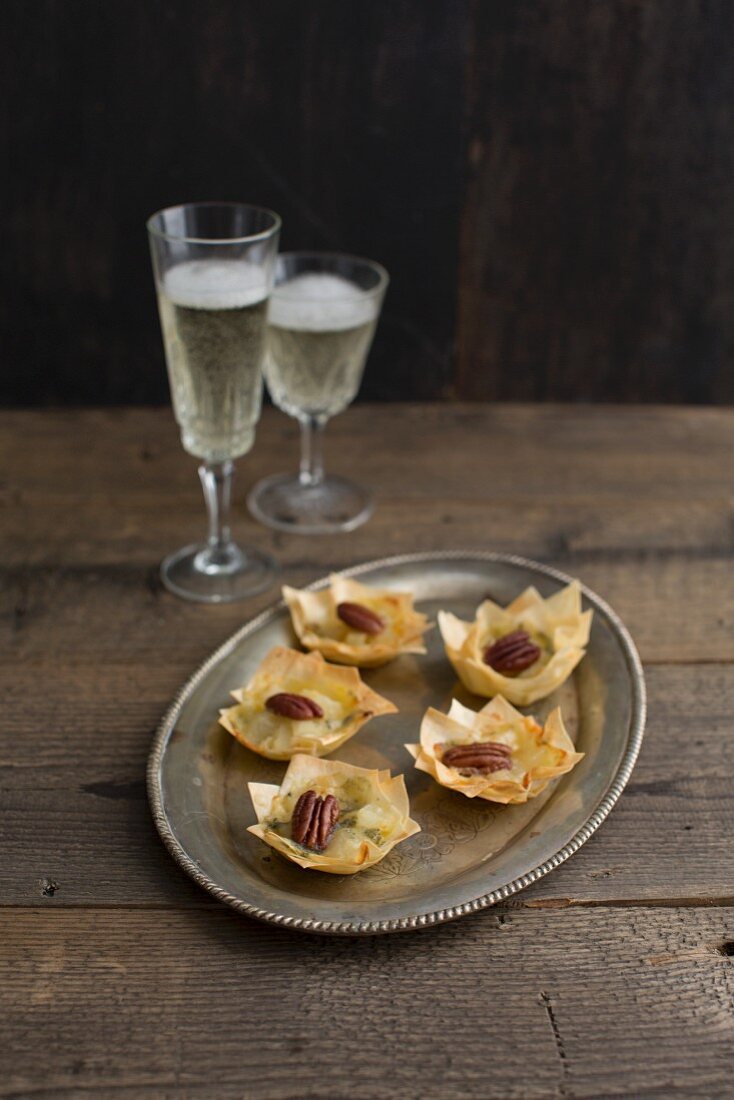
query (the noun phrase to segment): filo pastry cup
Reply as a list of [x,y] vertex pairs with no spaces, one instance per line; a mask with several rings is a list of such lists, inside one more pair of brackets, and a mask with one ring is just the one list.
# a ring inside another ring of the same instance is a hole
[[[577,752],[565,728],[559,708],[554,709],[542,727],[535,719],[523,715],[499,695],[477,713],[453,700],[448,716],[430,707],[422,720],[419,744],[405,745],[415,760],[415,767],[429,774],[441,785],[471,798],[480,798],[499,803],[524,803],[540,794],[551,780],[571,770],[585,754]],[[449,748],[488,742],[503,745],[510,751],[511,767],[484,774],[443,764],[442,757]]]
[[[364,668],[377,667],[404,653],[421,654],[426,652],[422,636],[429,626],[427,616],[414,611],[412,594],[373,587],[333,574],[328,589],[312,592],[283,586],[282,593],[291,615],[294,630],[305,649],[318,651],[330,660]],[[375,635],[364,633],[346,624],[337,613],[337,608],[344,603],[358,604],[379,616],[385,624],[384,629]]]
[[[391,778],[389,770],[365,769],[337,761],[321,760],[310,756],[296,755],[292,759],[280,786],[250,782],[249,789],[258,822],[248,830],[301,868],[340,875],[351,874],[367,869],[382,860],[395,845],[420,831],[420,826],[409,817],[409,803],[403,775]],[[291,836],[291,819],[299,796],[312,789],[320,798],[332,794],[339,804],[339,817],[331,838],[323,851],[313,851],[296,842]]]
[[[288,760],[298,753],[319,756],[332,752],[356,734],[359,729],[373,717],[396,712],[396,706],[364,684],[357,669],[332,666],[318,653],[305,654],[285,647],[276,647],[267,654],[246,687],[232,692],[238,705],[220,711],[220,724],[249,749],[272,760]],[[307,720],[295,720],[272,712],[266,705],[266,700],[277,693],[291,693],[305,697],[319,705],[324,717]]]
[[[438,613],[438,622],[447,656],[464,686],[472,693],[489,698],[498,695],[519,706],[526,706],[547,696],[564,683],[584,656],[589,637],[593,611],[581,611],[580,583],[574,581],[545,600],[534,587],[529,587],[504,609],[487,598],[479,607],[474,622],[465,622],[445,610]],[[483,660],[487,649],[501,638],[518,630],[524,630],[540,650],[540,657],[529,668],[515,675],[506,675],[492,667]]]

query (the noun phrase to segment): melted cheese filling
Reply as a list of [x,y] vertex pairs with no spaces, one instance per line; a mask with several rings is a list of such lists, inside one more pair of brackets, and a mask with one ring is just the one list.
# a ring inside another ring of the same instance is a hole
[[395,808],[376,786],[363,777],[350,777],[342,780],[332,775],[306,785],[300,785],[278,795],[274,801],[266,828],[287,839],[299,852],[308,851],[291,839],[291,819],[297,800],[306,789],[313,789],[319,795],[333,794],[340,806],[340,816],[331,839],[325,851],[330,857],[350,862],[361,862],[360,856],[366,844],[381,847],[390,842],[404,823]]
[[[540,767],[556,765],[563,755],[561,751],[541,742],[542,728],[529,718],[521,723],[504,723],[491,731],[485,730],[468,731],[464,737],[455,737],[450,741],[434,744],[434,753],[437,759],[441,761],[443,755],[450,747],[476,743],[494,742],[506,745],[510,748],[512,755],[512,768],[495,771],[491,776],[521,783],[529,771]],[[451,770],[461,772],[461,768],[451,768]]]
[[[294,743],[305,744],[323,741],[325,737],[340,730],[353,715],[357,704],[356,696],[335,684],[329,684],[328,689],[319,690],[300,681],[289,681],[287,684],[250,694],[231,711],[233,721],[250,742],[261,746],[271,752],[288,752]],[[324,717],[310,720],[294,720],[279,716],[266,708],[265,700],[277,691],[289,692],[307,697],[320,706]]]
[[401,643],[408,635],[409,631],[401,615],[399,601],[388,597],[359,600],[360,604],[379,615],[385,624],[379,634],[373,635],[354,630],[346,624],[335,614],[328,624],[308,624],[308,628],[318,636],[328,638],[355,648],[373,645],[395,645]]

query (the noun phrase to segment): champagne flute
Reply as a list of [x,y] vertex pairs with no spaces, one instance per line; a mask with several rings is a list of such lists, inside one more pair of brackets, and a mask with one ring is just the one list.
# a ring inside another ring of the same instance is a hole
[[160,568],[165,587],[183,598],[214,603],[236,600],[266,589],[276,577],[277,567],[271,556],[237,546],[230,535],[229,518],[234,460],[251,450],[261,409],[263,356],[265,351],[267,302],[272,282],[281,219],[269,210],[237,203],[197,203],[172,207],[155,213],[147,223],[172,400],[184,450],[202,460],[199,469],[208,515],[208,537],[205,543],[187,546],[166,557]]
[[327,420],[346,408],[357,394],[389,279],[385,269],[372,261],[338,254],[294,252],[281,254],[277,259],[275,279],[268,310],[268,336],[264,372],[270,395],[280,409],[299,421],[301,429],[301,458],[299,474],[276,474],[258,483],[247,498],[251,513],[262,522],[277,529],[305,533],[327,533],[353,530],[368,519],[373,509],[371,494],[346,479],[323,473],[322,434]]

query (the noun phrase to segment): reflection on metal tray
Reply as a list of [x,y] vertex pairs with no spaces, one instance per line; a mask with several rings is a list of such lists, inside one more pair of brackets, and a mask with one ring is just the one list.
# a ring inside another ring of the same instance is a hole
[[[276,644],[298,646],[282,602],[258,616],[220,647],[186,684],[161,723],[148,760],[148,789],[155,823],[170,852],[191,877],[219,899],[252,916],[289,927],[331,934],[369,934],[412,929],[449,920],[498,902],[546,874],[576,851],[603,821],[628,780],[641,744],[645,715],[645,684],[637,652],[623,624],[598,596],[584,588],[584,600],[595,612],[588,652],[570,680],[552,696],[526,709],[541,720],[559,703],[569,732],[586,758],[539,797],[525,805],[503,806],[466,798],[440,787],[414,766],[403,744],[416,741],[422,716],[428,705],[447,711],[453,696],[477,710],[484,702],[463,690],[444,654],[437,628],[427,634],[427,656],[402,656],[382,668],[362,671],[365,682],[398,705],[399,713],[375,719],[333,755],[355,765],[404,772],[414,817],[423,831],[396,847],[380,864],[358,875],[340,877],[300,870],[246,831],[255,820],[247,788],[248,780],[279,783],[287,765],[266,760],[245,749],[217,724],[218,709],[229,703],[229,690],[245,684],[265,654]],[[514,556],[467,551],[406,555],[368,563],[344,572],[366,583],[413,592],[418,607],[433,619],[442,608],[469,620],[486,594],[504,605],[531,583],[547,597],[571,579],[555,570]],[[326,577],[311,587],[325,587]]]

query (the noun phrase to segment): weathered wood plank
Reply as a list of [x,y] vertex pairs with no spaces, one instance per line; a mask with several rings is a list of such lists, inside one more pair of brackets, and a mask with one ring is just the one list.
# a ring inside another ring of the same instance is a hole
[[734,1034],[732,1011],[734,910],[494,911],[434,930],[368,940],[336,942],[269,928],[221,909],[183,913],[86,911],[48,914],[26,909],[0,914],[0,1007],[6,1022],[0,1052],[0,1096],[112,1095],[128,1097],[246,1097],[256,1100],[293,1100],[297,1097],[443,1098],[457,1095],[493,1100],[664,1096],[729,1098]]
[[730,364],[732,340],[730,237],[720,226],[732,224],[733,120],[734,76],[724,61],[732,35],[732,6],[730,2],[603,0],[567,5],[548,0],[518,0],[474,5],[473,54],[468,73],[468,187],[463,219],[460,295],[458,393],[476,399],[576,400],[591,399],[729,401],[734,397]]
[[[52,907],[71,905],[209,905],[208,898],[179,871],[158,840],[149,817],[143,778],[151,733],[181,678],[181,670],[171,663],[130,666],[102,656],[96,667],[86,664],[61,666],[64,674],[39,678],[36,665],[21,670],[2,698],[6,729],[11,732],[0,754],[0,801],[3,807],[3,857],[0,861],[0,904]],[[734,743],[730,736],[734,686],[729,666],[661,666],[648,670],[651,715],[641,757],[625,794],[599,832],[572,860],[516,898],[519,905],[620,904],[628,901],[720,903],[734,899],[734,851],[727,840],[733,826],[730,776],[734,771]]]
[[[634,560],[644,554],[727,557],[734,545],[732,508],[729,499],[660,501],[638,499],[599,501],[592,495],[566,494],[561,508],[555,500],[518,496],[513,500],[460,500],[450,495],[416,499],[408,495],[379,493],[375,512],[367,527],[329,542],[267,532],[248,518],[244,500],[251,476],[239,486],[232,524],[238,539],[274,553],[286,564],[311,561],[314,569],[341,556],[345,561],[374,558],[413,549],[449,549],[463,546],[517,553],[545,560],[585,562],[602,554],[618,553]],[[184,540],[202,539],[204,524],[202,504],[192,479],[187,489],[165,493],[166,508],[162,515],[159,500],[130,491],[120,495],[96,494],[72,501],[57,494],[34,492],[32,505],[6,503],[1,507],[6,536],[0,535],[3,569],[62,566],[148,565]],[[405,523],[406,508],[412,513],[409,528]]]
[[[152,662],[164,666],[176,663],[184,679],[214,647],[255,614],[278,599],[278,588],[239,605],[217,608],[193,607],[183,603],[160,588],[157,556],[143,565],[120,561],[100,566],[22,567],[0,572],[5,614],[0,629],[8,661],[48,663],[52,672],[62,651],[64,662],[86,662],[101,656],[133,665]],[[625,620],[645,661],[729,661],[734,659],[734,592],[731,585],[731,563],[729,557],[641,552],[541,556],[580,579],[605,598]],[[449,548],[466,545],[463,539],[414,542],[411,527],[400,526],[401,538],[390,545],[365,547],[364,542],[351,541],[352,553],[330,541],[318,565],[297,556],[290,564],[287,545],[280,552],[284,581],[299,586],[377,553]],[[183,543],[181,538],[168,543],[171,547]]]
[[[246,518],[241,499],[236,511],[237,535],[279,555],[288,580],[299,585],[330,569],[388,553],[469,546],[507,550],[537,556],[581,577],[610,601],[628,623],[647,661],[734,659],[732,591],[729,580],[734,528],[729,474],[734,465],[734,417],[729,411],[488,408],[413,406],[400,409],[356,408],[332,425],[340,469],[374,486],[378,496],[378,514],[365,528],[337,539],[304,539],[269,533]],[[203,510],[192,462],[181,453],[170,414],[164,409],[114,412],[0,415],[0,453],[6,471],[0,536],[9,602],[17,628],[13,652],[27,661],[42,656],[58,628],[78,654],[118,644],[119,634],[110,629],[109,606],[127,639],[127,651],[161,658],[168,645],[175,645],[184,668],[199,661],[207,649],[272,597],[225,609],[190,608],[159,592],[155,569],[162,554],[202,531]],[[288,420],[271,411],[264,420],[258,444],[244,467],[246,482],[284,465],[283,444],[294,435]]]
[[[734,456],[731,409],[664,409],[660,407],[406,404],[357,406],[331,421],[327,429],[327,451],[344,474],[361,475],[377,492],[403,499],[443,497],[480,501],[584,495],[604,501],[642,499],[674,502],[686,497],[723,500],[730,494],[730,469]],[[170,409],[73,410],[0,412],[0,446],[6,499],[37,492],[58,494],[60,498],[123,494],[161,498],[161,493],[191,492],[196,464],[181,451]],[[274,409],[265,409],[253,451],[238,463],[244,482],[296,463],[296,433],[294,422]]]
[[[202,509],[192,463],[182,455],[168,411],[0,415],[0,577],[5,586],[4,661],[0,676],[6,735],[0,748],[0,802],[3,818],[0,894],[0,1009],[11,1023],[0,1049],[0,1095],[98,1095],[292,1099],[303,1096],[478,1097],[727,1096],[730,1088],[734,857],[730,851],[733,693],[731,484],[734,414],[724,411],[413,408],[353,410],[333,425],[332,448],[340,469],[375,486],[379,512],[366,528],[338,540],[296,539],[264,532],[238,512],[237,533],[280,555],[286,579],[299,585],[332,568],[388,553],[469,545],[515,551],[553,562],[595,587],[625,617],[649,663],[650,721],[641,760],[619,805],[597,835],[568,863],[502,908],[426,934],[353,944],[297,937],[238,918],[197,889],[168,857],[151,824],[142,780],[152,730],[176,689],[207,653],[272,597],[220,609],[189,606],[162,592],[155,573],[160,555],[201,529]],[[257,447],[243,466],[243,483],[287,464],[293,426],[272,411],[264,418]]]

